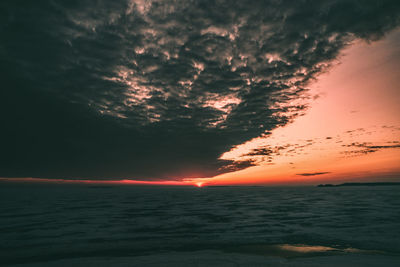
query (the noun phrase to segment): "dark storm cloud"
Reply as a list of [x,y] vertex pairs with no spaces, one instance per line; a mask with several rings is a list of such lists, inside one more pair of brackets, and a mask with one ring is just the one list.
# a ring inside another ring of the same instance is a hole
[[397,1],[355,1],[350,0],[302,1],[151,1],[141,0],[101,1],[6,1],[1,2],[0,30],[1,84],[1,151],[0,176],[24,176],[58,178],[122,178],[155,179],[209,176],[251,166],[253,161],[237,162],[218,160],[222,153],[237,145],[291,121],[306,110],[306,84],[327,68],[340,51],[354,39],[377,40],[399,23],[400,6]]

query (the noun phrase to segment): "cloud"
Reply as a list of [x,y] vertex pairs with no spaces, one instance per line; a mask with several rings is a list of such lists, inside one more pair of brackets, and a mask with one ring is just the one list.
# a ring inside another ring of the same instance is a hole
[[240,162],[243,160],[251,160],[254,165],[258,165],[266,162],[270,164],[268,165],[274,164],[273,161],[276,157],[281,156],[286,156],[291,157],[303,154],[307,154],[306,147],[312,146],[316,141],[314,140],[297,140],[297,143],[289,143],[272,146],[273,145],[266,145],[250,150],[250,152],[244,154],[239,156],[238,161]]
[[399,141],[390,141],[383,145],[374,144],[370,142],[366,142],[362,143],[354,142],[350,144],[344,145],[341,146],[345,147],[350,148],[354,148],[352,150],[348,150],[343,152],[343,154],[350,154],[357,155],[373,153],[383,149],[387,149],[400,148],[400,146]]
[[210,176],[251,166],[252,162],[238,163],[218,159],[221,154],[235,146],[293,120],[307,110],[307,84],[320,73],[327,70],[342,49],[358,38],[370,41],[376,40],[399,24],[400,7],[396,1],[287,1],[189,1],[143,1],[139,0],[101,1],[63,1],[59,0],[21,3],[8,0],[1,2],[3,12],[0,19],[2,42],[0,46],[2,81],[0,113],[3,128],[1,134],[0,176],[14,177],[21,176],[56,178],[116,179],[121,178],[154,179],[174,179]]
[[304,176],[314,176],[326,174],[331,173],[329,172],[315,172],[313,173],[303,173],[297,174],[295,175]]

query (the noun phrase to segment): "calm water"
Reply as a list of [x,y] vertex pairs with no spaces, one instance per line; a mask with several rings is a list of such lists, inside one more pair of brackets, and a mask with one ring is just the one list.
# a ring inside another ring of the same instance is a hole
[[110,186],[76,185],[20,184],[0,183],[0,264],[35,263],[63,259],[105,256],[110,257],[134,257],[172,251],[187,251],[212,250],[251,253],[252,248],[283,244],[304,244],[308,246],[323,246],[339,249],[356,249],[390,255],[400,255],[400,187],[352,187],[328,188],[306,187],[230,187],[210,188]]

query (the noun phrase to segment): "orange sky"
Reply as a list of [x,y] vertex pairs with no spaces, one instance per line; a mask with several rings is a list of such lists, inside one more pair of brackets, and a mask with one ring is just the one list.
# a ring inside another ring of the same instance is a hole
[[[400,107],[400,95],[398,86],[400,82],[400,49],[398,45],[400,37],[399,29],[380,41],[369,44],[359,41],[346,49],[330,71],[320,76],[318,80],[310,85],[310,94],[316,97],[306,115],[298,118],[292,124],[276,129],[266,138],[257,138],[237,147],[221,156],[222,159],[238,160],[255,159],[259,166],[217,176],[211,179],[200,179],[207,184],[295,184],[350,181],[399,181],[400,175]],[[264,156],[242,156],[252,150],[261,147],[273,148],[278,151],[272,154],[270,161]],[[297,175],[302,174],[323,173],[319,175]],[[276,148],[280,146],[288,146],[285,148]]]

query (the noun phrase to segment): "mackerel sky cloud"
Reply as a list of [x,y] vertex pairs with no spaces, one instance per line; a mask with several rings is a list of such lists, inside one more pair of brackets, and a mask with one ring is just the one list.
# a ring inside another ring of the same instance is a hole
[[[7,0],[1,2],[0,31],[3,40],[0,44],[2,83],[0,92],[2,129],[1,136],[0,177],[26,177],[88,179],[115,179],[128,178],[146,180],[180,179],[194,177],[208,177],[249,167],[255,164],[253,160],[240,161],[221,159],[221,155],[236,146],[287,124],[306,112],[312,100],[307,88],[320,74],[327,71],[340,52],[357,40],[376,41],[400,24],[400,6],[396,0],[378,1],[333,0],[319,1],[147,1],[143,0],[95,1],[27,1],[22,3]],[[272,155],[276,152],[259,148],[251,153]],[[366,149],[383,149],[371,144],[352,145]],[[316,175],[328,172],[304,173],[298,175]]]

